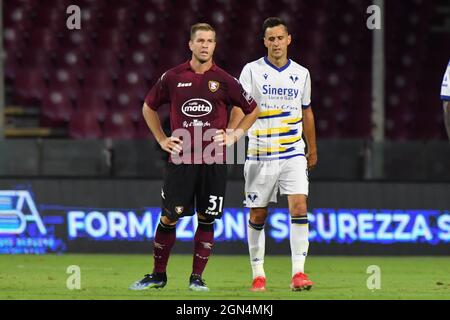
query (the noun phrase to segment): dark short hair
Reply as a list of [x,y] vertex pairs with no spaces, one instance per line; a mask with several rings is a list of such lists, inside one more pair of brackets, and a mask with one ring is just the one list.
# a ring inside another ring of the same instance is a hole
[[279,17],[268,17],[264,22],[262,28],[262,37],[264,38],[267,28],[270,28],[282,25],[285,27],[287,33],[289,34],[288,28],[286,23],[285,20]]
[[215,35],[216,33],[213,27],[210,25],[206,23],[198,23],[191,26],[190,34],[191,40],[193,40],[197,31],[210,31],[214,32]]

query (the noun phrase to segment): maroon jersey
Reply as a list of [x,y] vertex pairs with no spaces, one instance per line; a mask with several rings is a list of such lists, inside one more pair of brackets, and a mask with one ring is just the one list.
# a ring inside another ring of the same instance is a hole
[[211,154],[217,160],[221,155],[223,162],[225,157],[224,148],[220,148],[222,152],[214,152],[219,149],[212,144],[212,138],[219,129],[225,130],[228,123],[228,106],[239,106],[245,114],[251,113],[257,105],[252,98],[246,94],[239,81],[214,64],[210,69],[203,74],[197,74],[192,70],[189,61],[165,72],[147,95],[145,101],[147,105],[156,111],[162,104],[170,103],[170,120],[172,135],[178,137],[183,140],[183,152],[179,155],[184,159],[184,163],[211,163]]

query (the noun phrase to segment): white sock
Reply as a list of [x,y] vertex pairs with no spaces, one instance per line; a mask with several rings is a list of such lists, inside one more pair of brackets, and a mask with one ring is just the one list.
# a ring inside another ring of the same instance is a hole
[[292,263],[292,276],[299,272],[304,273],[304,267],[307,254],[308,254],[309,242],[308,235],[309,237],[309,229],[307,217],[297,217],[291,218],[290,233],[290,240]]
[[251,265],[253,274],[253,279],[259,276],[265,277],[264,267],[263,266],[264,262],[265,248],[265,237],[264,224],[258,225],[253,224],[249,221],[247,228],[247,237],[249,250],[250,260]]

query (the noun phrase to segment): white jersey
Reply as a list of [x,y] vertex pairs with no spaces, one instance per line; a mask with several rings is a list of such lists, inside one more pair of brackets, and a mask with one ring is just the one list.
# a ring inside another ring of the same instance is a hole
[[444,77],[441,89],[441,99],[444,100],[450,101],[450,60],[444,75]]
[[247,160],[264,160],[287,159],[297,156],[304,155],[305,144],[302,138],[302,109],[310,106],[311,100],[311,78],[308,70],[290,59],[283,68],[277,68],[265,57],[245,65],[239,79],[243,87],[256,101],[261,111],[258,119],[248,131],[249,143],[247,154]]

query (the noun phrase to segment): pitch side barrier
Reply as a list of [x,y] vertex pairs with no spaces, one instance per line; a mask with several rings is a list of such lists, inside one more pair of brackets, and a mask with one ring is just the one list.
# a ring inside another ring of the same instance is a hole
[[[147,253],[151,252],[153,236],[160,217],[160,193],[161,181],[80,179],[55,179],[7,180],[0,180],[0,254],[41,254],[57,252],[78,253]],[[425,184],[342,182],[317,182],[312,184],[309,200],[310,247],[313,254],[380,255],[447,255],[450,239],[450,201],[447,184]],[[247,254],[246,234],[249,211],[243,207],[243,182],[231,181],[228,185],[223,218],[215,223],[216,254]],[[290,219],[285,198],[280,198],[278,204],[272,206],[266,226],[266,254],[289,254],[289,229]],[[182,218],[177,226],[177,246],[173,249],[178,253],[189,253],[197,224],[196,218]]]

